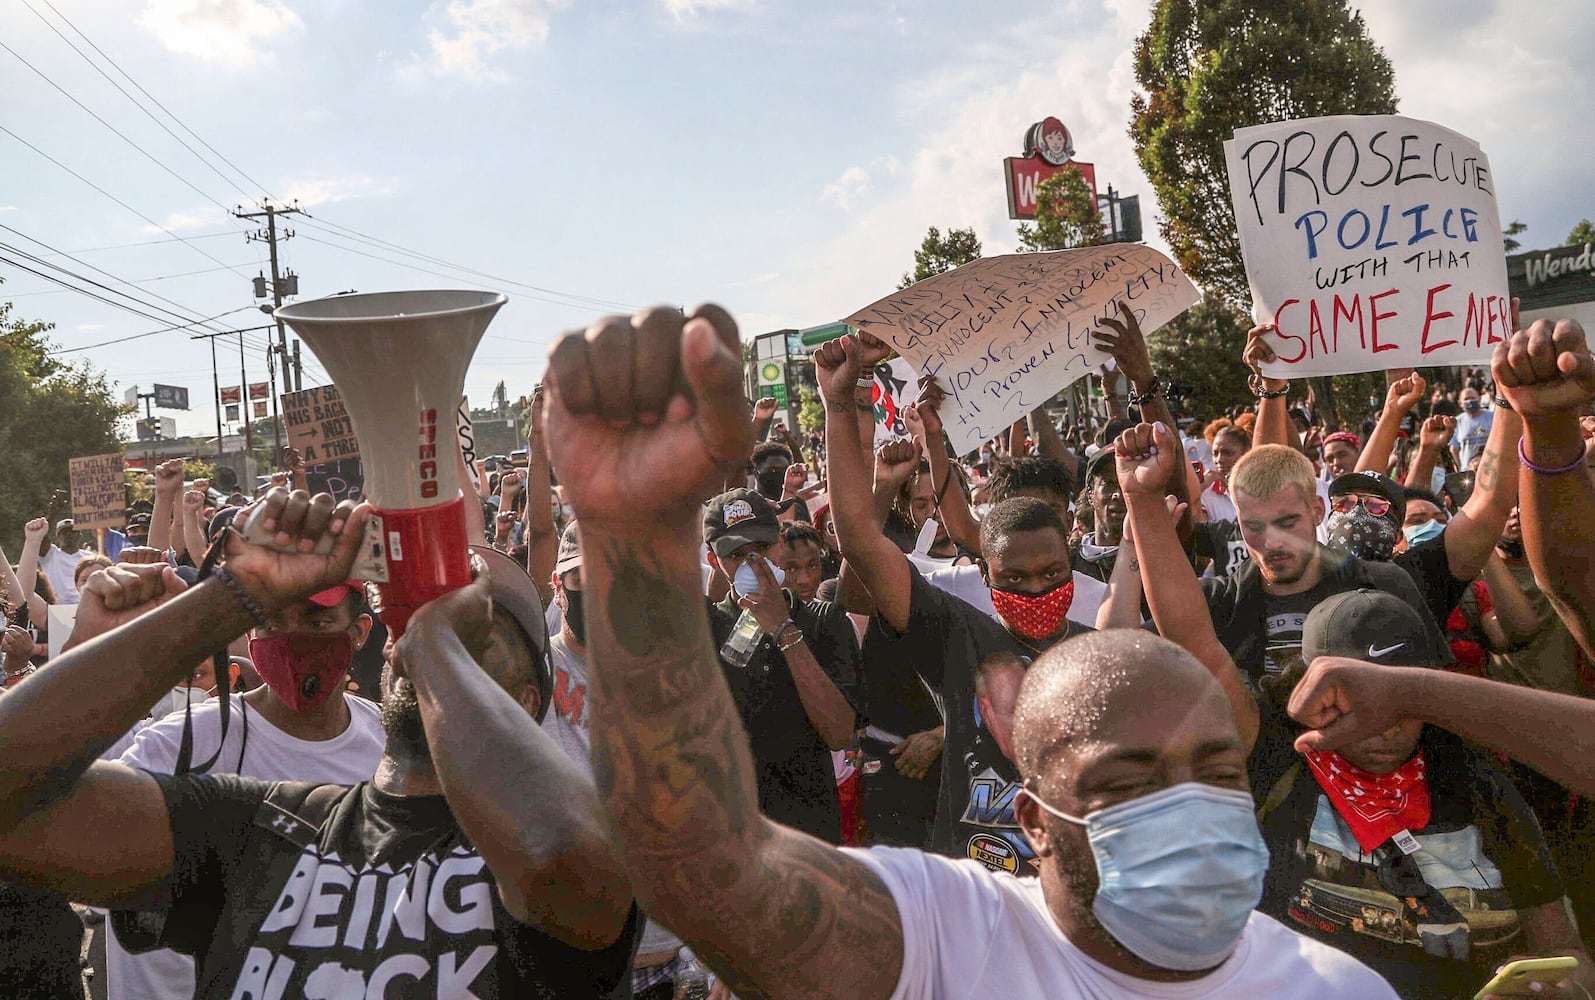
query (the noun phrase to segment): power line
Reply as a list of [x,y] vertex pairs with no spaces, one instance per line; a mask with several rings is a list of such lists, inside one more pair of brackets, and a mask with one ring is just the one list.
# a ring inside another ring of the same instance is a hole
[[632,304],[566,292],[522,282],[454,263],[444,259],[408,249],[398,244],[365,234],[346,226],[315,216],[309,216],[313,221],[301,223],[342,239],[355,241],[391,252],[395,252],[450,269],[478,276],[500,284],[506,284],[546,295],[557,296],[587,306],[635,311],[638,307]]
[[[14,247],[13,250],[42,265],[58,270],[79,280],[101,287],[106,287],[67,269],[49,263],[36,255]],[[180,319],[189,319],[195,314],[194,310],[156,292],[148,292],[153,298],[177,307],[181,312],[172,314]],[[133,284],[95,265],[89,264],[67,255],[69,260],[81,267],[86,267],[122,285],[129,286]],[[0,224],[0,229],[14,234],[49,251],[60,253],[56,248],[12,227]],[[227,265],[222,266],[227,269],[232,269]],[[134,297],[118,292],[126,297]],[[172,310],[162,310],[168,312]]]
[[103,189],[85,177],[21,137],[4,125],[0,125],[0,131],[73,176],[102,195],[138,217],[158,230],[189,246],[196,252],[215,263],[234,271],[247,280],[247,274],[237,270],[167,228]]
[[227,207],[168,166],[75,97],[5,43],[0,40],[0,48],[6,51],[82,110],[130,146],[174,178],[204,198],[226,211]]
[[[91,67],[157,125],[204,164],[230,187],[237,188],[241,193],[248,194],[234,179],[226,176],[209,161],[136,99],[101,67],[26,0],[21,0],[22,4],[85,61]],[[68,26],[88,41],[77,28],[68,21]],[[63,20],[67,20],[58,11],[54,11]]]
[[141,93],[181,128],[235,171],[258,190],[277,201],[263,185],[213,147],[187,125],[125,71],[121,66],[90,39],[69,19],[58,10],[50,0],[41,0],[52,12]]
[[113,245],[77,249],[72,251],[61,251],[40,256],[72,256],[76,254],[158,245],[176,242],[184,242],[225,237],[236,237],[241,234],[235,230],[230,230],[226,232],[196,235],[185,237],[175,237]]
[[[213,273],[231,269],[225,266],[223,267],[202,269],[198,270],[131,280],[124,282],[130,285],[141,285],[160,281]],[[12,299],[41,295],[62,294],[65,289],[53,289],[32,292],[8,293],[5,298]],[[38,257],[61,256],[57,254],[38,255]]]

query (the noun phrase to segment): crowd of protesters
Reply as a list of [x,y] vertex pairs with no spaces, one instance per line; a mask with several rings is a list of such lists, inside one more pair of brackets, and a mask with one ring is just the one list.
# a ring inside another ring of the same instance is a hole
[[[395,641],[373,614],[380,592],[349,579],[367,506],[310,493],[297,455],[253,496],[221,494],[171,460],[152,469],[153,496],[97,545],[63,514],[64,496],[27,525],[19,560],[0,554],[6,616],[0,744],[0,996],[82,996],[85,924],[97,995],[120,997],[1188,997],[1470,997],[1515,958],[1576,958],[1540,995],[1594,996],[1595,678],[1595,363],[1576,323],[1538,321],[1499,345],[1489,369],[1388,372],[1388,392],[1338,426],[1307,386],[1269,377],[1266,324],[1243,345],[1255,407],[1220,414],[1176,412],[1132,310],[1120,303],[1093,334],[1112,359],[1102,409],[1065,419],[1043,407],[971,455],[953,455],[942,427],[943,387],[924,379],[895,437],[876,426],[883,343],[855,333],[814,350],[824,427],[787,429],[771,401],[745,398],[736,325],[721,309],[653,310],[562,337],[533,401],[526,464],[463,468],[476,582],[423,608]],[[232,522],[254,503],[277,545],[248,545]]]

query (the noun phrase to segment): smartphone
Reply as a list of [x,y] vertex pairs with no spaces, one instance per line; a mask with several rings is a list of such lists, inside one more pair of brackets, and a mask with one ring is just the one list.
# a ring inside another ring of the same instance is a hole
[[1566,979],[1579,966],[1576,957],[1564,956],[1513,961],[1501,966],[1494,977],[1476,994],[1474,1000],[1483,1000],[1487,996],[1528,997],[1537,995],[1531,984],[1553,985]]

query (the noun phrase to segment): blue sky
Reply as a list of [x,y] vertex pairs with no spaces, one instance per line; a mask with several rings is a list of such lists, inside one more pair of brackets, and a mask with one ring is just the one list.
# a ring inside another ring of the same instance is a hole
[[[103,282],[135,281],[134,293],[192,319],[236,311],[215,324],[261,325],[247,279],[264,267],[264,253],[219,206],[297,197],[311,214],[282,249],[305,298],[347,289],[489,286],[511,296],[477,353],[466,389],[481,402],[500,378],[519,396],[539,378],[551,339],[620,306],[719,300],[739,315],[745,334],[835,320],[892,289],[928,226],[974,226],[991,254],[1013,249],[1000,168],[1031,122],[1054,113],[1073,129],[1079,158],[1096,163],[1099,181],[1142,196],[1149,219],[1157,211],[1127,136],[1131,41],[1145,26],[1150,0],[792,3],[769,0],[440,0],[50,0],[61,14],[205,141],[250,176],[248,181],[163,117],[216,171],[158,127],[50,29],[94,53],[43,0],[3,0],[0,15],[0,124],[135,209],[128,210],[0,132],[0,227],[0,242],[45,254],[19,232],[75,256],[46,258]],[[1546,0],[1527,18],[1509,0],[1383,0],[1364,9],[1373,35],[1394,62],[1403,113],[1440,122],[1479,140],[1493,161],[1503,217],[1528,223],[1527,247],[1556,245],[1577,218],[1595,216],[1594,93],[1586,40],[1595,36],[1595,6],[1581,0]],[[196,408],[177,417],[183,433],[213,428],[208,348],[176,331],[67,355],[90,360],[120,383],[188,385]],[[54,321],[58,346],[74,349],[167,325],[118,311],[0,263],[1,293],[22,316]],[[519,283],[477,278],[354,238],[349,231]],[[125,134],[148,158],[71,102],[56,85]],[[223,385],[237,383],[236,345],[223,362]],[[265,379],[262,352],[250,350],[249,379]],[[443,272],[445,278],[361,254]]]

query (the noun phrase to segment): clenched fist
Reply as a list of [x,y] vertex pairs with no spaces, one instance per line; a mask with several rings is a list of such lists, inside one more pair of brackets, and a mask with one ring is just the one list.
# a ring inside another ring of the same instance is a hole
[[746,463],[753,441],[750,405],[744,393],[739,335],[732,317],[719,306],[703,305],[686,315],[670,307],[654,307],[632,317],[607,317],[585,330],[566,333],[553,346],[548,366],[545,436],[552,466],[577,517],[585,524],[601,524],[619,533],[696,524],[700,505]]

